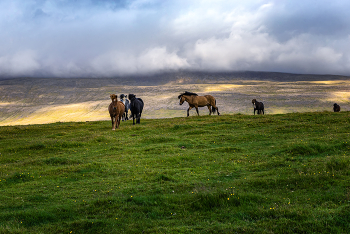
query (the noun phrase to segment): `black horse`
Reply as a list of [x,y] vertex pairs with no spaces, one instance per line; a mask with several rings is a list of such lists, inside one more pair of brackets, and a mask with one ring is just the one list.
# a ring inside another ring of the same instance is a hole
[[341,109],[340,106],[336,103],[335,102],[333,108],[334,112],[340,112]]
[[261,102],[259,102],[255,99],[252,100],[252,101],[254,108],[254,114],[255,116],[255,112],[257,109],[257,114],[262,114],[260,113],[264,114],[264,104]]
[[128,112],[130,108],[130,104],[128,98],[127,100],[127,95],[121,94],[120,96],[120,100],[122,101],[125,106],[125,111],[122,117],[122,119],[123,121],[128,120],[129,120],[128,116]]
[[136,95],[132,94],[129,94],[130,105],[131,115],[133,119],[133,125],[135,125],[134,119],[136,118],[136,124],[140,124],[140,120],[142,112],[144,105],[144,103],[142,99],[140,98],[136,98]]

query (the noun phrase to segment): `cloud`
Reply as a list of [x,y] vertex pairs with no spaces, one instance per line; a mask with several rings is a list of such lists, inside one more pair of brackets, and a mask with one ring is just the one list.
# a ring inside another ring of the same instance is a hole
[[304,1],[270,0],[225,1],[193,0],[164,1],[158,0],[124,0],[120,1],[104,0],[73,1],[63,0],[25,0],[0,1],[0,43],[5,46],[0,46],[0,76],[16,76],[93,77],[140,74],[182,69],[209,71],[235,71],[239,70],[270,71],[322,74],[326,73],[350,75],[350,51],[348,47],[350,36],[350,16],[346,11],[350,6],[350,2],[335,0]]
[[161,71],[168,71],[181,69],[188,68],[189,66],[185,59],[178,56],[175,51],[171,52],[168,52],[165,47],[160,47],[156,48],[153,48],[146,51],[138,56],[129,55],[115,51],[105,54],[96,58],[92,63],[93,70],[104,76],[112,76],[116,74],[123,75],[128,75],[148,73],[155,73]]
[[0,69],[4,75],[24,76],[28,74],[32,74],[32,73],[37,70],[41,68],[36,58],[36,54],[34,51],[30,50],[24,50],[26,51],[21,51],[11,56],[5,57],[0,57]]

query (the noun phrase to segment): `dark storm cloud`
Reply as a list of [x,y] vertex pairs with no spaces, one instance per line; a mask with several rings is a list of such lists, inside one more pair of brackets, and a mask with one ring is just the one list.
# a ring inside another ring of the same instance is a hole
[[209,71],[229,71],[242,70],[271,71],[321,74],[326,73],[350,75],[350,49],[348,45],[350,37],[349,17],[346,11],[350,5],[344,1],[289,1],[277,0],[235,1],[183,0],[173,1],[151,0],[126,0],[122,1],[102,0],[78,1],[58,0],[6,0],[0,2],[0,73],[4,76],[45,76],[64,77],[85,76],[94,77],[150,73],[182,69]]
[[292,37],[301,34],[307,34],[320,35],[337,38],[340,37],[348,36],[350,31],[350,15],[347,13],[350,6],[350,2],[330,1],[324,1],[306,1],[301,4],[297,4],[294,2],[277,2],[274,8],[273,8],[263,17],[264,23],[268,29],[268,32],[274,35],[280,39],[287,40]]

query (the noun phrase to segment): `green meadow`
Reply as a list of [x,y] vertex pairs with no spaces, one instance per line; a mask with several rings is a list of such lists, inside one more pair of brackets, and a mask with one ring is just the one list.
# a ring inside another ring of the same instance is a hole
[[350,112],[343,111],[339,113],[327,112],[316,112],[267,115],[247,115],[197,116],[162,119],[142,119],[140,125],[132,126],[132,121],[122,122],[119,129],[112,131],[110,121],[52,123],[40,125],[0,126],[0,233],[347,233],[350,228]]

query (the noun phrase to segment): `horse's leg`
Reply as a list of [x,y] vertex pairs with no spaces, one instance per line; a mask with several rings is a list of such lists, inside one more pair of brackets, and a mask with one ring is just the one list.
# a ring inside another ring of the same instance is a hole
[[134,115],[135,114],[131,113],[130,118],[132,118],[133,122],[133,126],[135,124],[134,121]]
[[140,115],[138,113],[136,116],[136,124],[139,124],[140,122]]
[[211,107],[210,105],[207,105],[209,111],[209,115],[211,115],[212,114]]
[[188,110],[187,111],[187,117],[189,117],[189,111],[194,107],[189,106]]
[[212,110],[215,115],[215,109],[217,113],[218,111],[218,115],[220,115],[219,110],[219,108],[215,105],[216,103],[216,102],[212,104],[211,104],[213,108],[213,110]]
[[120,117],[119,113],[116,117],[116,129],[118,129],[120,124]]
[[116,128],[117,121],[117,117],[114,117],[114,121],[112,130],[115,130]]
[[198,106],[195,106],[198,117],[199,115]]
[[120,115],[119,114],[118,123],[118,127],[116,128],[119,128],[121,121],[122,116]]
[[111,116],[112,128],[113,131],[114,122],[113,119],[113,116]]

